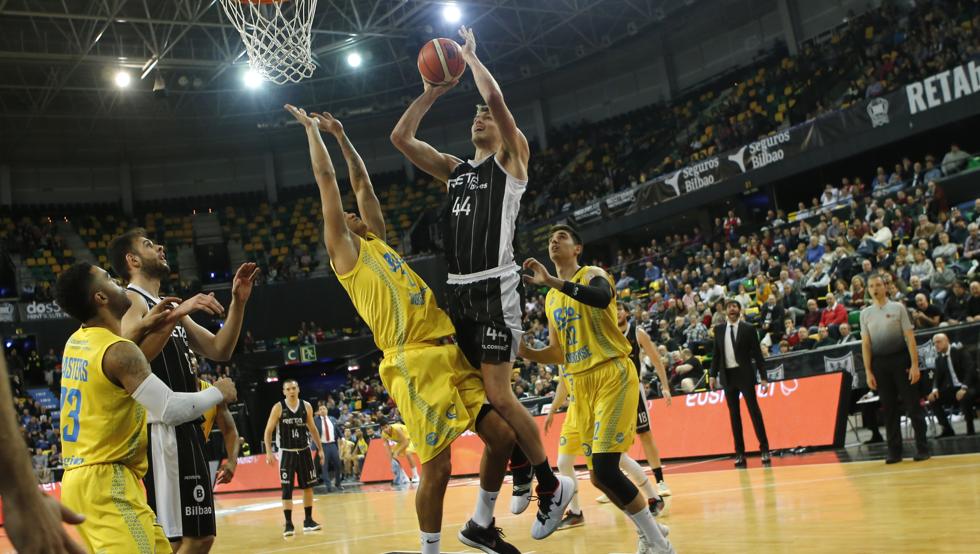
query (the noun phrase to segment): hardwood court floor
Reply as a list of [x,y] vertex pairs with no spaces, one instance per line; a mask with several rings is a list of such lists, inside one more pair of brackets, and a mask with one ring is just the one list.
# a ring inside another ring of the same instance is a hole
[[[750,458],[750,470],[730,470],[730,460],[667,466],[668,481],[674,492],[662,521],[671,527],[671,539],[678,553],[876,553],[959,553],[980,551],[980,528],[975,517],[980,513],[980,454],[944,455],[918,464],[909,460],[887,467],[881,460],[831,464],[830,453],[775,461],[775,468],[760,468],[757,458]],[[374,491],[316,496],[315,513],[324,530],[287,539],[281,537],[282,514],[277,492],[218,497],[218,536],[213,553],[259,553],[320,552],[342,554],[371,554],[418,551],[413,490],[394,491],[376,487]],[[506,530],[507,538],[525,553],[596,554],[636,552],[636,537],[633,526],[614,506],[597,504],[595,488],[580,473],[579,488],[587,525],[558,533],[542,542],[529,538],[533,507],[520,517],[509,514],[509,488],[499,497],[497,524]],[[443,531],[444,552],[477,552],[456,541],[456,531],[470,515],[475,498],[475,481],[458,481],[448,489]],[[293,514],[295,524],[303,519],[298,501]],[[0,552],[10,552],[9,542],[0,537]]]

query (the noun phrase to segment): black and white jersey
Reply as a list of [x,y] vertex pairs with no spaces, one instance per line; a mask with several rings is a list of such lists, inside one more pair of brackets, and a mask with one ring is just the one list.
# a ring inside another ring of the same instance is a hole
[[468,283],[501,276],[517,269],[514,254],[515,227],[520,205],[520,200],[527,186],[527,181],[518,179],[506,172],[493,155],[479,162],[472,160],[458,164],[447,183],[448,199],[443,216],[443,236],[450,283]]
[[280,450],[301,450],[308,449],[310,442],[305,402],[300,400],[296,410],[291,410],[284,399],[280,401],[282,411],[277,428],[277,440]]
[[626,332],[626,336],[631,346],[630,359],[633,361],[638,377],[640,373],[641,365],[640,359],[641,357],[641,349],[636,338],[637,326],[634,320],[630,320]]
[[[196,377],[193,372],[191,362],[193,354],[188,342],[185,328],[179,322],[174,328],[169,339],[160,354],[150,362],[152,372],[166,384],[173,392],[188,393],[194,393],[198,392]],[[159,303],[160,299],[141,288],[135,285],[130,284],[127,288],[143,297],[150,310]]]

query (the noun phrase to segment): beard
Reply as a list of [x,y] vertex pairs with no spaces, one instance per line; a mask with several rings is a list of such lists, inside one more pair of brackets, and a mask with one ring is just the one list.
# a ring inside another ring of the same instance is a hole
[[149,258],[141,258],[141,271],[146,277],[164,282],[170,276],[170,269],[168,264],[157,257]]
[[121,320],[132,305],[131,299],[124,293],[120,295],[117,295],[110,304],[110,310],[114,316]]

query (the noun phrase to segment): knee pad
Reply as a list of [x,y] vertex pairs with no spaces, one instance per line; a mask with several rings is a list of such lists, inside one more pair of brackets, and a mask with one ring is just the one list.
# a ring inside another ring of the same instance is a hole
[[624,506],[633,500],[639,491],[620,469],[620,453],[599,453],[592,456],[593,471],[599,484],[606,490],[607,496],[614,497]]
[[482,420],[493,410],[493,406],[488,403],[484,403],[481,407],[476,417],[474,428],[479,425]]

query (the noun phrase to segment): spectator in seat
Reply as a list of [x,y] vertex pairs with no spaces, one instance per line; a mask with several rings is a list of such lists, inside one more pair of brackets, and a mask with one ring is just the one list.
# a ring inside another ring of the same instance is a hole
[[866,292],[865,282],[859,275],[855,275],[851,280],[850,288],[844,300],[847,307],[856,310],[863,308],[866,302],[867,290]]
[[910,266],[910,282],[912,277],[918,277],[921,284],[928,284],[934,272],[934,266],[931,260],[928,259],[924,250],[916,248],[913,254],[915,260]]
[[833,186],[834,185],[827,183],[824,190],[820,198],[821,206],[825,208],[829,207],[835,204],[838,200],[840,192]]
[[808,329],[819,325],[822,315],[818,307],[817,301],[814,299],[809,299],[806,304],[807,308],[807,312],[803,317],[802,326]]
[[644,277],[644,285],[648,285],[653,282],[660,280],[662,275],[662,272],[659,266],[656,265],[651,261],[646,262]]
[[976,261],[980,260],[980,225],[976,222],[975,222],[968,225],[968,235],[964,241],[962,258],[967,260]]
[[943,173],[948,176],[956,173],[962,170],[966,165],[970,157],[967,153],[962,151],[956,143],[950,145],[950,151],[945,154],[941,163]]
[[926,155],[926,162],[924,174],[924,178],[927,183],[931,182],[935,182],[936,179],[942,178],[943,174],[941,170],[935,165],[935,158],[931,155]]
[[616,283],[616,287],[617,291],[623,291],[629,289],[636,280],[628,274],[626,270],[621,271],[619,280]]
[[766,333],[770,333],[776,338],[782,335],[779,324],[785,320],[785,310],[779,300],[776,293],[772,293],[760,309],[760,327]]
[[852,332],[849,323],[844,323],[839,326],[838,330],[840,337],[835,344],[842,345],[858,342],[860,340],[856,333]]
[[826,297],[827,307],[822,311],[819,325],[822,327],[829,327],[838,326],[843,323],[847,322],[848,315],[847,311],[843,305],[837,302],[834,294],[828,293]]
[[738,286],[738,293],[734,297],[735,300],[739,302],[743,310],[747,308],[752,305],[752,301],[751,297],[747,292],[744,284],[740,282]]
[[944,307],[944,313],[946,318],[946,322],[952,325],[961,323],[967,321],[968,311],[968,305],[970,297],[965,284],[959,280],[955,280],[952,285]]
[[763,305],[773,293],[773,289],[767,277],[763,274],[756,275],[756,301]]
[[973,322],[980,321],[980,281],[972,281],[969,288],[970,292],[970,296],[967,302],[967,313],[966,322]]
[[947,266],[944,258],[938,257],[935,261],[935,269],[930,282],[931,291],[930,296],[933,301],[943,303],[948,296],[953,284],[956,280],[956,276],[952,269]]
[[932,258],[946,258],[951,261],[955,261],[958,253],[958,245],[951,242],[949,233],[941,232],[939,235],[940,244],[932,250]]
[[810,334],[808,328],[804,327],[800,327],[797,332],[797,337],[796,346],[792,348],[794,351],[809,350],[813,349],[815,344],[815,340]]
[[938,326],[942,317],[942,311],[934,304],[931,303],[925,293],[920,293],[915,295],[915,307],[911,313],[914,326],[918,329],[926,329]]
[[870,278],[875,274],[871,260],[867,259],[863,259],[861,265],[862,270],[859,275],[866,284]]
[[828,290],[831,279],[829,273],[822,262],[816,262],[808,273],[804,281],[804,288],[808,294],[815,296],[819,296]]
[[672,390],[693,390],[696,382],[700,380],[703,375],[704,371],[702,364],[693,354],[692,349],[686,348],[681,351],[681,361],[675,368],[669,382]]
[[943,427],[942,437],[954,436],[955,434],[945,412],[945,406],[958,406],[965,420],[968,435],[975,435],[975,410],[973,405],[977,395],[978,376],[971,356],[961,349],[952,349],[947,335],[940,333],[932,337],[937,352],[933,388],[927,398],[936,417]]
[[836,342],[831,336],[830,338],[829,329],[825,326],[821,325],[818,329],[818,333],[816,341],[814,343],[813,348],[820,348],[826,346],[833,346]]
[[815,264],[821,260],[825,253],[825,249],[824,245],[820,244],[819,239],[816,235],[810,237],[808,248],[806,250],[806,260],[812,264]]
[[931,241],[940,230],[939,226],[931,222],[925,214],[923,214],[918,217],[916,229],[912,239],[916,242],[921,239]]
[[879,166],[876,171],[876,175],[871,181],[872,191],[875,192],[888,187],[889,185],[889,179],[883,166]]

